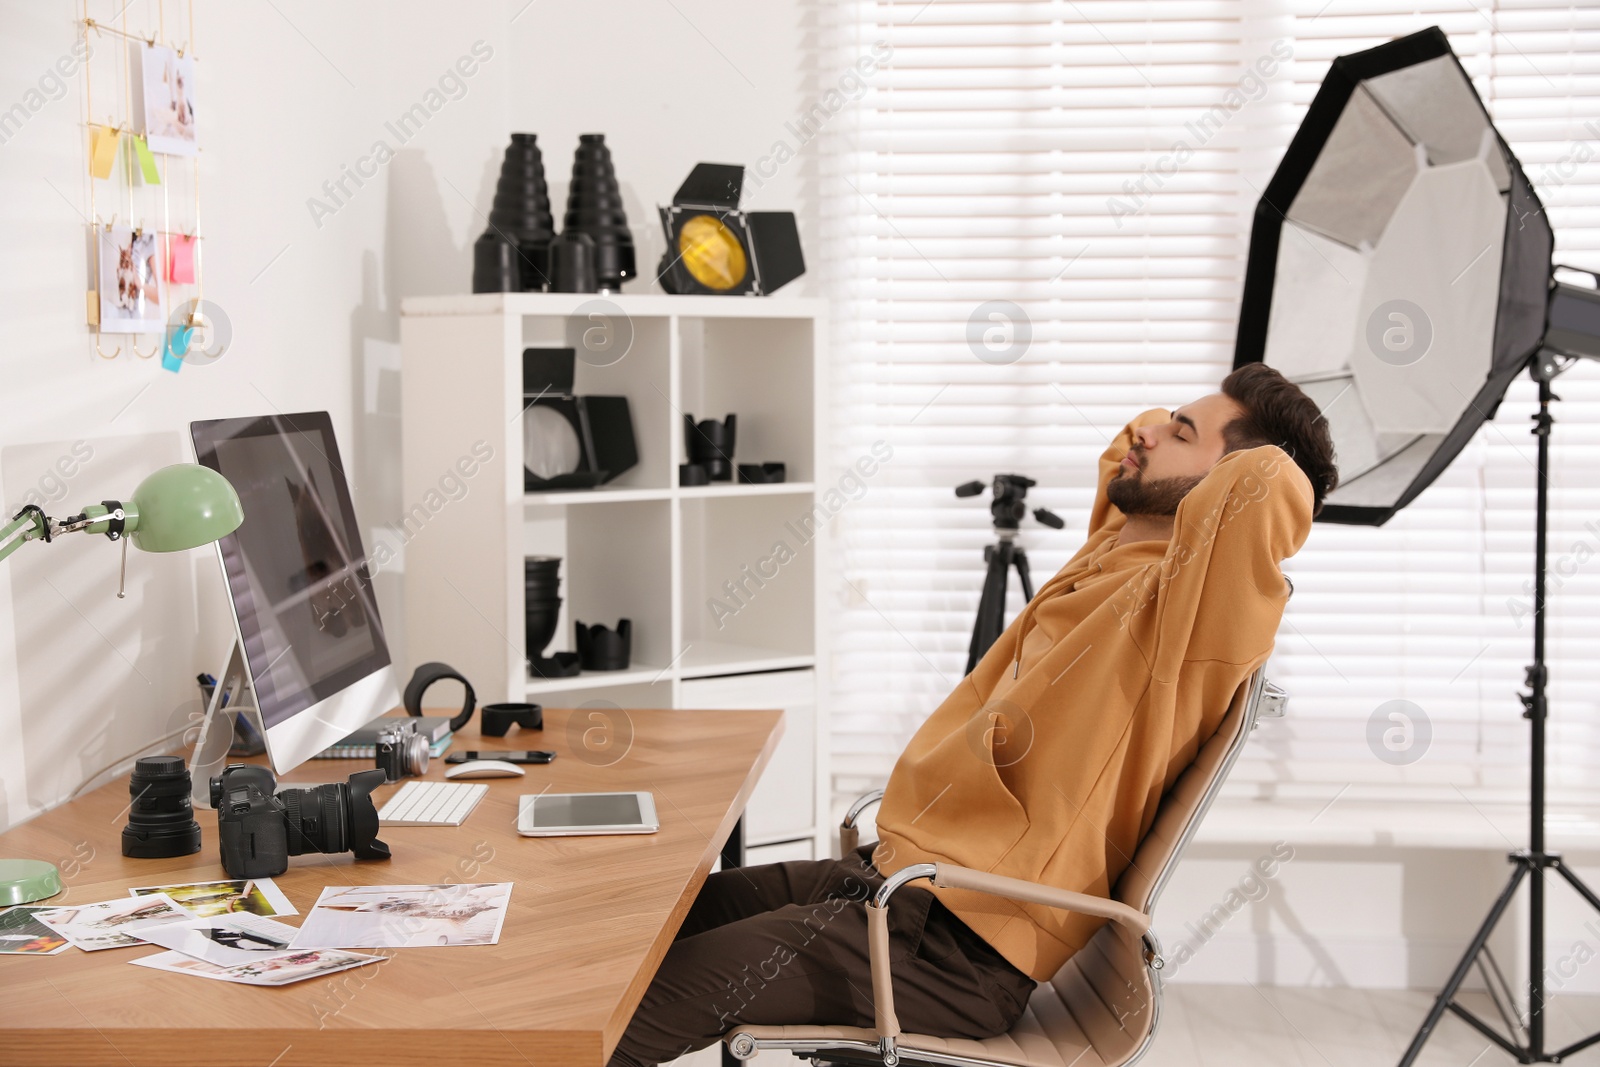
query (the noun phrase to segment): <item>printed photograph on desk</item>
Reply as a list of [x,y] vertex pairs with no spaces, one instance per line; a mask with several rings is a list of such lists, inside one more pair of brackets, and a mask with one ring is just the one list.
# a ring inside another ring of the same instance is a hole
[[280,986],[353,968],[383,961],[386,957],[322,949],[285,953],[234,966],[221,966],[174,951],[163,952],[128,961],[136,965],[169,972],[257,986]]
[[130,929],[139,925],[187,921],[194,918],[163,893],[145,896],[123,898],[83,905],[58,907],[40,910],[34,917],[84,951],[94,951],[134,946],[147,943]]
[[297,932],[295,928],[267,919],[246,915],[216,916],[181,923],[160,923],[148,928],[134,927],[131,932],[149,942],[219,966],[227,967],[258,961],[268,956],[287,954]]
[[296,949],[324,947],[348,948],[461,946],[497,944],[513,883],[496,883],[327,887],[304,921],[294,942]]
[[39,921],[35,916],[37,912],[55,909],[33,906],[15,906],[0,912],[0,954],[53,955],[71,946],[67,939]]
[[133,896],[163,893],[193,915],[202,917],[238,913],[248,913],[265,917],[298,914],[297,910],[271,879],[239,879],[132,888],[128,892]]

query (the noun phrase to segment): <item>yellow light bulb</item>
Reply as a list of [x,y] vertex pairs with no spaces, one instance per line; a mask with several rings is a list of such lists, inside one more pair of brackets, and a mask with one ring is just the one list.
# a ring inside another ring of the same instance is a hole
[[696,215],[687,220],[679,232],[678,250],[686,267],[693,278],[707,288],[719,291],[731,290],[745,280],[749,268],[745,251],[736,236],[721,220],[709,215]]

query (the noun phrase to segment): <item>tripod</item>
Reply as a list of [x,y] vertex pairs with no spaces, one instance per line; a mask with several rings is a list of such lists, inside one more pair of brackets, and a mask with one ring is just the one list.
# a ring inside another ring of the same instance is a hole
[[[1552,1052],[1545,1048],[1544,873],[1554,869],[1592,907],[1600,912],[1600,899],[1556,854],[1546,850],[1544,828],[1546,740],[1545,594],[1548,499],[1549,438],[1554,420],[1549,411],[1550,400],[1558,398],[1551,389],[1551,380],[1565,369],[1548,350],[1540,349],[1529,362],[1529,374],[1539,383],[1539,408],[1532,433],[1537,436],[1536,537],[1535,553],[1533,663],[1526,668],[1525,685],[1530,692],[1519,695],[1531,728],[1530,848],[1508,854],[1514,870],[1401,1060],[1400,1067],[1411,1067],[1446,1009],[1453,1012],[1521,1063],[1557,1063],[1600,1041],[1600,1031]],[[1487,941],[1525,877],[1530,889],[1528,1014],[1526,1024],[1515,1020],[1515,1001],[1503,975],[1487,948]],[[1474,963],[1480,969],[1497,1011],[1511,1036],[1504,1036],[1454,1000]]]
[[[1034,594],[1026,552],[1015,541],[1021,519],[1028,512],[1024,500],[1027,489],[1037,484],[1035,480],[1016,474],[998,474],[992,483],[994,498],[990,507],[998,542],[983,549],[987,572],[971,637],[965,673],[970,673],[1006,627],[1004,616],[1010,570],[1015,567],[1026,600],[1031,601]],[[1032,513],[1039,522],[1056,529],[1064,528],[1064,520],[1047,509],[1037,508]],[[975,480],[957,487],[955,493],[959,498],[982,494],[984,483]]]

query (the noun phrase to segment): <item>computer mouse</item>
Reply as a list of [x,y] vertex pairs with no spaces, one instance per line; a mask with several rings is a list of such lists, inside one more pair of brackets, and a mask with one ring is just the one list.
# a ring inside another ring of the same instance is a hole
[[523,776],[526,772],[524,768],[509,762],[500,760],[476,760],[450,767],[445,772],[445,779],[508,777]]

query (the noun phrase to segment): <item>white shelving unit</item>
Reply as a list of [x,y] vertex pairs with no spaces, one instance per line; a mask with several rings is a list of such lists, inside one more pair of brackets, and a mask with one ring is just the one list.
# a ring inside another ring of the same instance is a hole
[[[402,303],[406,627],[409,661],[445,660],[471,678],[481,701],[530,700],[550,706],[619,708],[635,714],[682,708],[785,708],[786,734],[745,815],[750,862],[828,855],[824,683],[827,654],[822,605],[829,532],[816,488],[824,467],[825,318],[820,300],[523,293],[410,298]],[[576,348],[576,394],[628,396],[640,463],[611,482],[594,490],[524,492],[521,357],[525,347]],[[576,650],[574,624],[633,622],[632,658],[628,670],[554,679],[529,677],[525,652],[524,557],[561,556],[561,606],[557,634],[544,653]],[[678,465],[686,461],[682,416],[721,419],[739,415],[734,462],[784,461],[789,482],[678,487]]]

